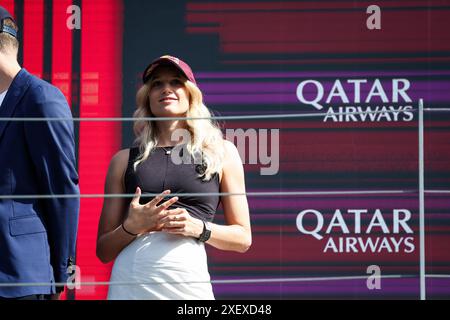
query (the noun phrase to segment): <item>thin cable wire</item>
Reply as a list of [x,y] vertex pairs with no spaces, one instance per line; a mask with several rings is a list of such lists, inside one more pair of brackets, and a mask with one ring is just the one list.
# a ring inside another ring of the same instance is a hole
[[425,193],[436,194],[445,194],[450,193],[450,190],[425,190]]
[[[196,117],[144,117],[140,118],[126,117],[121,118],[117,117],[110,118],[106,117],[100,118],[91,118],[85,117],[81,118],[77,117],[71,118],[55,118],[35,117],[13,118],[0,117],[0,121],[13,121],[17,122],[24,121],[30,122],[49,121],[72,121],[76,122],[80,121],[99,122],[108,122],[142,121],[162,121],[185,120],[230,120],[261,119],[298,118],[320,117],[328,115],[330,113],[304,113],[302,114],[281,114],[259,115],[249,115],[227,116]],[[332,116],[365,114],[392,113],[397,113],[401,111],[389,110],[384,110],[382,111],[374,111],[352,112],[343,112],[333,113]],[[412,109],[405,110],[409,112],[418,110],[413,108]]]
[[446,112],[450,112],[450,108],[424,108],[424,111],[429,111],[434,112],[432,111]]
[[[180,197],[185,196],[189,197],[196,196],[206,197],[213,196],[289,196],[297,196],[328,195],[348,195],[359,194],[363,195],[380,194],[406,194],[417,193],[417,190],[410,189],[412,190],[378,190],[356,191],[292,191],[270,192],[256,192],[234,193],[223,192],[201,193],[170,193],[165,195],[165,197],[172,196],[178,196]],[[66,198],[133,198],[136,194],[59,194],[54,194],[44,195],[38,194],[40,195],[0,195],[0,199],[43,199]],[[161,193],[144,193],[139,197],[153,197],[161,195]]]
[[425,196],[424,189],[425,191],[424,182],[424,120],[423,103],[423,99],[419,99],[419,117],[418,122],[419,126],[418,135],[418,142],[419,164],[418,168],[419,182],[419,240],[420,269],[420,294],[421,300],[426,300],[425,266],[426,262],[425,255],[425,207],[424,200]]
[[[245,279],[223,279],[199,281],[149,281],[143,282],[127,281],[83,282],[74,282],[52,283],[37,282],[35,283],[0,283],[0,287],[16,287],[39,286],[53,286],[51,285],[62,286],[68,285],[75,286],[89,286],[114,285],[121,286],[125,285],[130,286],[153,285],[158,284],[186,284],[201,283],[224,284],[269,283],[292,282],[303,282],[326,281],[360,280],[361,279],[366,280],[371,275],[362,275],[360,276],[345,276],[323,277],[315,277],[271,278]],[[382,279],[405,278],[417,277],[413,275],[381,275],[378,277]]]
[[[329,115],[329,113],[304,113],[302,114],[280,114],[258,115],[248,115],[226,116],[196,117],[144,117],[140,118],[126,117],[107,117],[95,118],[89,117],[57,118],[35,117],[14,118],[0,117],[0,121],[11,121],[16,122],[25,121],[29,122],[50,121],[70,121],[79,122],[83,121],[90,122],[105,122],[140,121],[162,121],[185,120],[223,120],[268,119],[293,118],[299,118],[320,117]],[[389,113],[397,113],[400,111],[392,110],[387,110],[377,111],[350,112],[341,112],[333,113],[333,116],[350,115]],[[438,112],[450,112],[450,108],[424,108],[424,111]],[[417,107],[411,109],[405,110],[409,112],[418,111]]]
[[[290,192],[286,191],[276,192],[257,192],[235,193],[229,193],[225,192],[219,193],[171,193],[166,196],[231,196],[256,196],[254,197],[263,196],[302,196],[325,195],[347,195],[358,194],[362,195],[391,194],[413,194],[418,192],[418,190],[410,189],[408,190],[378,190],[356,191],[294,191]],[[135,194],[79,194],[81,195],[73,194],[52,194],[48,195],[0,195],[0,199],[43,199],[66,198],[133,198]],[[429,194],[449,194],[450,190],[425,190],[424,193]],[[140,195],[143,197],[154,197],[162,194],[154,193],[145,193]]]
[[[345,276],[323,277],[310,277],[276,278],[243,279],[235,279],[203,281],[182,281],[178,282],[174,281],[156,281],[136,282],[128,281],[84,282],[50,283],[0,283],[0,287],[14,287],[37,286],[49,286],[53,285],[60,286],[64,286],[69,284],[73,286],[100,286],[104,285],[121,286],[136,286],[162,284],[186,284],[201,283],[224,284],[239,284],[262,283],[276,283],[299,282],[331,281],[358,280],[364,280],[368,279],[369,275],[362,275],[360,276]],[[383,279],[415,278],[419,275],[380,275],[378,278]],[[435,275],[431,275],[427,274],[425,278],[450,278],[450,275],[441,274]]]

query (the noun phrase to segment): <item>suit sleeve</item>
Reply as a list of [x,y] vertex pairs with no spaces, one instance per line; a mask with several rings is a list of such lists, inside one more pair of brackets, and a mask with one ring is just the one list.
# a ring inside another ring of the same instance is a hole
[[50,250],[50,258],[53,269],[54,277],[56,282],[66,282],[68,277],[68,266],[75,263],[76,238],[77,234],[80,199],[79,198],[78,174],[76,168],[74,134],[74,128],[71,111],[62,93],[55,87],[48,85],[35,88],[36,103],[28,104],[28,113],[31,117],[64,118],[71,120],[55,121],[24,122],[24,126],[29,150],[37,176],[40,194],[51,195],[73,195],[78,197],[42,199],[40,202],[45,211],[43,218],[46,224]]

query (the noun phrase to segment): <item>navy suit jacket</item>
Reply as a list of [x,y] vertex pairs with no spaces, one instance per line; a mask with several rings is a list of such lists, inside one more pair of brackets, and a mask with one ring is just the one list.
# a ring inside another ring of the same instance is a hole
[[[68,277],[68,265],[74,263],[79,210],[79,198],[40,198],[14,199],[7,196],[26,195],[79,194],[78,179],[76,168],[73,121],[8,121],[0,120],[0,195],[5,196],[0,199],[0,283],[49,283],[43,286],[0,286],[0,297],[19,297],[35,294],[50,294],[55,292],[54,282],[65,282]],[[44,117],[49,118],[72,118],[71,112],[64,96],[56,87],[30,74],[23,68],[14,79],[0,108],[0,118]]]

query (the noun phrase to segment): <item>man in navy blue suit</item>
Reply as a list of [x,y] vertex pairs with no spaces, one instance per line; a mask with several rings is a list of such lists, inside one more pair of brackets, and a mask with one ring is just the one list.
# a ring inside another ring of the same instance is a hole
[[[8,12],[0,5],[0,119],[0,149],[0,298],[29,299],[38,299],[59,298],[59,294],[65,287],[54,283],[66,283],[71,267],[75,262],[75,250],[79,208],[79,198],[78,175],[76,169],[73,120],[70,109],[64,96],[56,87],[30,74],[18,64],[17,57],[19,44],[17,38],[17,26]],[[63,118],[69,120],[45,121],[20,121],[20,118]],[[32,197],[37,195],[54,195],[50,197]],[[72,195],[69,197],[58,197],[58,195]],[[7,120],[12,118],[19,121]]]

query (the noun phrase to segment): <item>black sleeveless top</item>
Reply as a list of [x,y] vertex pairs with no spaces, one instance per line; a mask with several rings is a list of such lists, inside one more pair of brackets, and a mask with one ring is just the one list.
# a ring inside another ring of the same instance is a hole
[[[128,165],[125,174],[124,181],[127,194],[134,194],[138,185],[142,192],[140,200],[140,204],[144,204],[153,199],[154,196],[145,197],[145,193],[151,193],[158,194],[167,189],[171,189],[171,194],[158,203],[161,204],[172,197],[172,193],[218,193],[220,189],[219,178],[219,174],[215,173],[209,181],[203,181],[199,174],[204,172],[204,167],[198,164],[194,164],[194,159],[191,154],[191,164],[175,164],[171,159],[171,154],[166,154],[166,150],[171,150],[175,147],[156,147],[145,161],[140,163],[134,172],[133,165],[139,154],[139,147],[132,147],[130,151]],[[208,221],[212,221],[220,201],[219,195],[205,195],[199,196],[193,195],[185,196],[181,195],[175,203],[169,207],[169,209],[180,208],[184,208],[193,216],[202,220]]]

